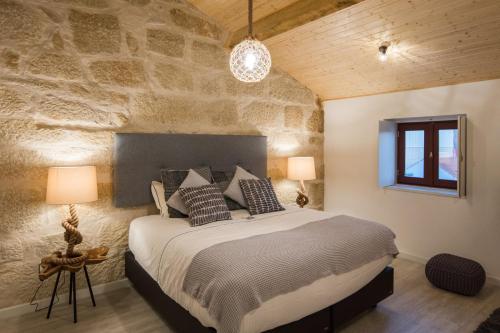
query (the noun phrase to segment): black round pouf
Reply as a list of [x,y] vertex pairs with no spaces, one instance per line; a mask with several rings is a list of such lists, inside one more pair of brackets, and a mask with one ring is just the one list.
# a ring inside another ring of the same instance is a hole
[[435,286],[442,289],[468,296],[474,296],[480,291],[484,284],[486,279],[486,275],[484,269],[479,263],[472,260],[449,254],[438,254],[430,259],[427,263],[425,269],[425,273],[428,280]]

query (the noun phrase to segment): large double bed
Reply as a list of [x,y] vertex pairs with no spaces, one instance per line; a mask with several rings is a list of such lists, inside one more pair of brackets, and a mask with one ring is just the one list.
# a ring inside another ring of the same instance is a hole
[[[335,216],[327,212],[289,206],[282,211],[252,216],[245,210],[233,210],[230,219],[192,228],[186,219],[152,215],[138,218],[131,222],[129,233],[129,250],[126,254],[126,274],[135,287],[165,319],[167,324],[179,332],[221,332],[225,333],[284,332],[319,332],[332,331],[341,324],[373,306],[393,292],[393,270],[388,266],[397,252],[390,232],[385,227],[346,216]],[[115,203],[119,208],[150,203],[149,183],[157,178],[158,170],[163,167],[188,168],[203,164],[226,170],[236,164],[245,165],[261,177],[266,177],[267,147],[265,137],[255,136],[227,136],[152,134],[117,134],[115,149]]]

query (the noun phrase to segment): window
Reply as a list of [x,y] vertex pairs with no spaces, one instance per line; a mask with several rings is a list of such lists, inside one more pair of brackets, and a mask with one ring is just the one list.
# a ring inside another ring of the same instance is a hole
[[459,150],[458,129],[457,120],[451,121],[398,123],[397,134],[397,182],[401,184],[417,185],[444,188],[450,188],[457,189],[457,181],[459,177]]
[[467,118],[465,114],[456,115],[444,115],[421,117],[383,119],[379,121],[378,150],[378,183],[380,188],[453,197],[466,197],[466,178],[467,130]]

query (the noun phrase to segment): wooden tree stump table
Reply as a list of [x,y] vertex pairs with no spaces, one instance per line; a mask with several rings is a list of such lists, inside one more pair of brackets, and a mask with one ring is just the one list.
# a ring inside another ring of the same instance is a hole
[[[86,280],[93,306],[95,307],[96,305],[87,268],[88,265],[93,265],[98,264],[106,260],[109,249],[108,247],[99,247],[82,252],[86,260],[73,264],[49,265],[42,266],[42,269],[39,273],[39,279],[42,281],[57,273],[57,275],[47,314],[47,318],[49,320],[52,309],[60,278],[61,272],[66,271],[70,272],[69,297],[69,304],[73,304],[73,311],[74,323],[77,323],[77,311],[76,288],[76,273],[80,271],[83,268]],[[66,255],[62,255],[61,252],[54,252],[51,256],[52,258],[63,259],[60,261],[64,262],[66,258]]]

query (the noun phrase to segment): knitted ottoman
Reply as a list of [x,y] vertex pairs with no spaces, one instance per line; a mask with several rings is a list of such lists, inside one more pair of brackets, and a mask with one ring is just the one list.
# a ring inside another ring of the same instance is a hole
[[425,273],[428,280],[435,286],[442,289],[468,296],[475,296],[481,289],[485,282],[486,276],[483,267],[478,263],[472,260],[449,254],[438,254],[430,259],[427,263],[425,269]]

